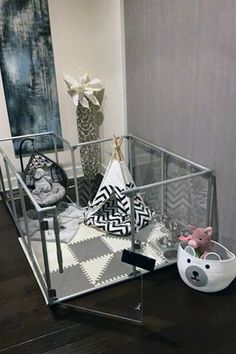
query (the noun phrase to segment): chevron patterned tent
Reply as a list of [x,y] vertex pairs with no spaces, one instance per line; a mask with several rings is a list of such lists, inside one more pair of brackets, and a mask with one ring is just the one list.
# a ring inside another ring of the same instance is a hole
[[[125,189],[135,187],[133,179],[123,159],[121,151],[121,145],[124,138],[113,138],[113,139],[115,151],[113,157],[109,163],[98,191],[92,203],[90,204],[85,223],[88,225],[95,226],[102,229],[107,232],[117,235],[126,236],[131,233],[130,210],[130,199],[122,193]],[[135,217],[136,231],[147,225],[151,219],[151,212],[145,205],[140,195],[137,195],[134,200]]]

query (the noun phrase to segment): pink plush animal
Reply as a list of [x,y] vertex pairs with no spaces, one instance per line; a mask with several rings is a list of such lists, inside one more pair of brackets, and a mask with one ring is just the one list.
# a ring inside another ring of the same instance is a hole
[[200,258],[204,258],[206,254],[212,251],[211,241],[212,231],[212,227],[208,226],[210,227],[202,228],[197,228],[192,231],[192,235],[184,236],[180,236],[179,239],[182,240],[188,240],[188,245],[193,247],[195,249],[196,253]]

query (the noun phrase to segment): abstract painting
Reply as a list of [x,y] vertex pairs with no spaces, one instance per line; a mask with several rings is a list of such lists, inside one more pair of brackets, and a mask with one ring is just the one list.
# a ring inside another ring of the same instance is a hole
[[[0,59],[1,71],[10,126],[12,136],[53,131],[61,135],[61,127],[58,102],[53,53],[49,18],[48,5],[47,0],[0,0]],[[50,150],[53,146],[52,141],[48,138],[37,140],[37,149],[42,150]],[[15,153],[18,155],[19,151],[19,143],[14,142]]]

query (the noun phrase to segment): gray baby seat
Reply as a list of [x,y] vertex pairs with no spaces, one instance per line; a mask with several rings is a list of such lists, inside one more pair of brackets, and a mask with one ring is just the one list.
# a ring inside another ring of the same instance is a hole
[[[63,199],[65,195],[68,182],[67,174],[61,166],[49,158],[45,155],[35,149],[34,142],[34,138],[27,138],[22,140],[19,149],[19,153],[22,173],[22,177],[26,185],[30,190],[34,199],[41,206],[47,206],[56,204]],[[23,145],[26,141],[31,141],[33,150],[28,162],[25,168],[24,168],[22,155]]]

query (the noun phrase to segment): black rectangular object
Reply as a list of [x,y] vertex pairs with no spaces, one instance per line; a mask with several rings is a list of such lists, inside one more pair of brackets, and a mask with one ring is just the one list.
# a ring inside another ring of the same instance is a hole
[[56,290],[54,289],[49,289],[48,292],[49,297],[54,297],[52,298],[56,299]]
[[49,228],[48,221],[46,220],[42,220],[40,223],[41,229],[45,231],[48,230],[49,230]]
[[129,250],[124,249],[122,255],[121,261],[128,264],[150,271],[154,270],[156,260],[154,259]]

